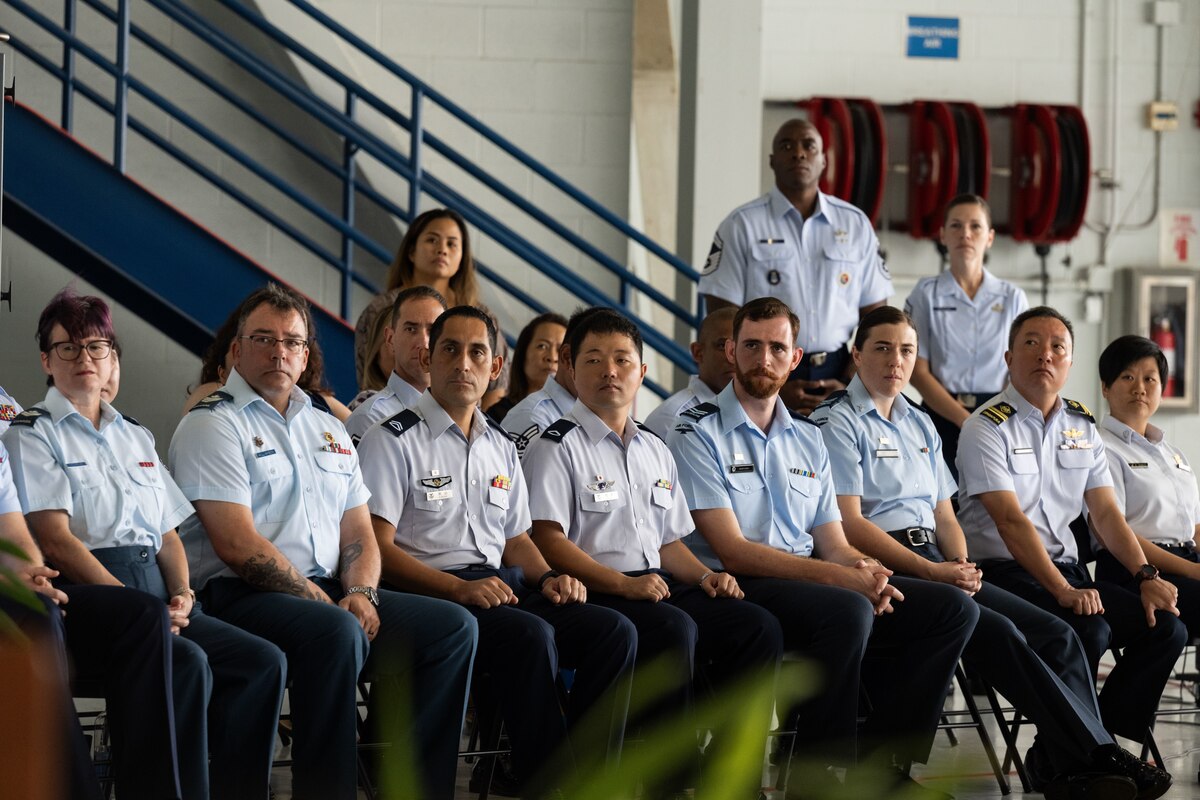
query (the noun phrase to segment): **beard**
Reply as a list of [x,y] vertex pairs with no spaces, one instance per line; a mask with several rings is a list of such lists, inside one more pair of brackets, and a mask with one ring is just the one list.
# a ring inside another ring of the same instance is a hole
[[777,394],[786,382],[788,377],[787,373],[779,374],[773,373],[764,368],[755,368],[745,371],[735,364],[735,376],[740,386],[752,397],[759,399],[767,399]]

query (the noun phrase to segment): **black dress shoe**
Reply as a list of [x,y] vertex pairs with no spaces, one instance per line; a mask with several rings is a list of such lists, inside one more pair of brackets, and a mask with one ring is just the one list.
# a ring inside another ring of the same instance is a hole
[[[521,787],[512,769],[511,759],[505,755],[495,756],[495,768],[491,775],[491,783],[489,793],[493,795],[508,797],[521,797]],[[474,794],[479,794],[484,790],[489,774],[489,759],[485,757],[476,761],[469,784],[469,791]]]
[[1132,781],[1137,789],[1136,800],[1153,800],[1165,794],[1172,784],[1172,777],[1168,772],[1143,761],[1114,743],[1100,747],[1092,755],[1092,770],[1124,776]]
[[1057,776],[1057,772],[1044,748],[1036,738],[1031,747],[1027,750],[1024,760],[1025,771],[1030,783],[1030,787],[1033,792],[1044,792],[1046,788]]
[[1046,800],[1134,800],[1137,796],[1137,788],[1133,781],[1123,776],[1111,774],[1084,773],[1067,776],[1063,775],[1052,780],[1045,786],[1043,794]]

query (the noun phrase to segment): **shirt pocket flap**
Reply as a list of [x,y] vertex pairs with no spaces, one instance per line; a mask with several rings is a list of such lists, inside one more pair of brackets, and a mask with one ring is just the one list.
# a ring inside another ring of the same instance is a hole
[[319,451],[314,454],[314,460],[318,468],[325,472],[343,475],[348,475],[351,471],[351,458],[347,455],[330,452],[321,452]]
[[1091,467],[1094,462],[1093,450],[1089,449],[1063,449],[1057,451],[1057,459],[1060,466],[1064,468],[1078,469]]
[[789,484],[792,489],[807,497],[811,497],[819,494],[820,487],[818,478],[813,477],[809,477],[789,472],[788,477]]
[[1010,453],[1009,458],[1010,465],[1013,473],[1018,474],[1036,474],[1040,471],[1036,455],[1032,452],[1026,453]]
[[752,243],[750,250],[751,259],[756,262],[766,262],[782,260],[789,257],[789,252],[785,243],[781,241],[772,244],[758,243]]
[[730,474],[728,477],[728,482],[731,488],[739,493],[748,494],[752,494],[760,492],[764,489],[764,481],[756,470],[749,472]]
[[659,486],[652,486],[652,500],[655,505],[662,508],[667,509],[671,508],[673,504],[673,500],[671,490],[665,487]]
[[826,260],[844,262],[858,261],[861,257],[849,243],[832,242],[828,243],[823,246],[823,253]]
[[134,482],[140,485],[157,488],[161,487],[163,484],[161,477],[157,468],[150,466],[133,465],[125,467],[128,473]]

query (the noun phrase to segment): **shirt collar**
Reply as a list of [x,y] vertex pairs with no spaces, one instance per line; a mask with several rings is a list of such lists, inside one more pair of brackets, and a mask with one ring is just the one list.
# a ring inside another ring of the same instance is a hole
[[552,400],[559,409],[571,409],[576,402],[576,398],[561,385],[557,380],[557,373],[547,379],[542,387],[548,398]]
[[1056,396],[1055,404],[1048,417],[1043,420],[1041,411],[1024,398],[1016,388],[1012,385],[1010,381],[1002,392],[1000,396],[1017,410],[1017,416],[1022,419],[1034,416],[1040,421],[1047,423],[1064,407],[1061,396]]
[[[590,409],[581,400],[576,400],[571,409],[570,414],[583,430],[592,445],[597,444],[606,437],[617,437],[616,433]],[[620,439],[622,445],[627,448],[632,441],[642,433],[633,417],[629,416],[626,420],[624,437]]]
[[389,376],[387,383],[385,388],[391,391],[393,395],[399,399],[406,407],[414,404],[421,395],[422,392],[399,375],[393,371]]
[[[794,212],[803,219],[799,211],[785,195],[781,192],[777,186],[773,185],[768,193],[769,203],[772,219],[782,219],[790,212]],[[822,192],[818,191],[816,204],[812,218],[823,217],[829,218],[826,196]]]
[[[457,424],[441,406],[439,402],[432,395],[430,391],[426,389],[419,397],[411,407],[423,418],[429,427],[434,438],[438,438],[450,430],[462,437],[462,433]],[[480,437],[489,435],[493,432],[485,416],[476,406],[473,412],[470,433],[468,441],[472,443]]]
[[1110,414],[1100,423],[1102,427],[1127,442],[1133,442],[1137,440],[1144,440],[1152,444],[1161,443],[1164,437],[1163,431],[1152,424],[1148,423],[1145,437],[1139,434],[1126,424]]
[[[936,290],[938,294],[959,296],[966,297],[966,293],[958,283],[951,271],[948,269],[937,276]],[[999,280],[985,268],[983,272],[983,279],[973,301],[978,301],[980,297],[1001,294]]]
[[[77,415],[84,420],[83,416],[67,398],[56,387],[52,386],[48,390],[45,398],[44,404],[56,426],[72,415]],[[124,423],[123,417],[113,409],[111,405],[101,399],[100,404],[101,413],[100,418],[100,429],[113,422],[120,424]],[[91,428],[90,421],[85,420],[89,428]]]
[[[735,380],[731,380],[729,384],[717,395],[716,402],[720,410],[721,429],[723,434],[727,435],[738,427],[744,425],[752,431],[759,431],[758,427],[749,419],[736,394],[735,387]],[[781,399],[777,395],[774,419],[771,425],[773,429],[785,430],[791,427],[793,420],[790,413]],[[765,433],[769,436],[769,431]]]
[[[260,401],[266,408],[275,409],[254,388],[249,385],[239,371],[235,368],[231,372],[224,385],[220,390],[230,394],[236,410],[240,412],[256,401]],[[311,400],[307,394],[294,384],[289,395],[288,419],[291,415],[291,409],[297,404],[311,407]]]
[[[879,419],[883,418],[860,377],[856,373],[847,388],[847,395],[856,414],[861,417],[874,412]],[[911,405],[902,393],[893,400],[892,417],[888,421],[894,424],[898,424],[910,413]]]
[[697,399],[700,403],[709,402],[714,402],[717,396],[707,384],[697,375],[693,375],[689,378],[688,389]]

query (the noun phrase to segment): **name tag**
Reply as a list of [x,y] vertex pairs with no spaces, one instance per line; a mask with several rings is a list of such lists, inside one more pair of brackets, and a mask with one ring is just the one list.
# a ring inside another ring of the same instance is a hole
[[1191,472],[1192,468],[1186,463],[1181,462],[1178,464],[1178,468],[1187,472]]
[[276,450],[272,449],[262,451],[255,453],[256,458],[261,458],[269,456],[276,454]]
[[427,501],[438,501],[450,499],[453,495],[453,490],[449,489],[442,489],[444,490],[427,491],[425,494]]
[[1132,469],[1147,469],[1149,466],[1148,462],[1128,462],[1128,466]]
[[958,307],[954,306],[936,306],[931,309],[934,311],[956,311]]
[[876,458],[899,458],[899,453],[898,449],[886,449],[880,448],[875,451]]
[[750,464],[734,464],[730,466],[729,471],[732,474],[737,474],[754,472],[754,465]]
[[1012,449],[1011,453],[1017,455],[1024,454],[1031,454],[1034,452],[1032,447],[1017,447]]
[[604,492],[593,493],[593,498],[595,502],[604,502],[616,500],[619,496],[617,491],[608,491]]

